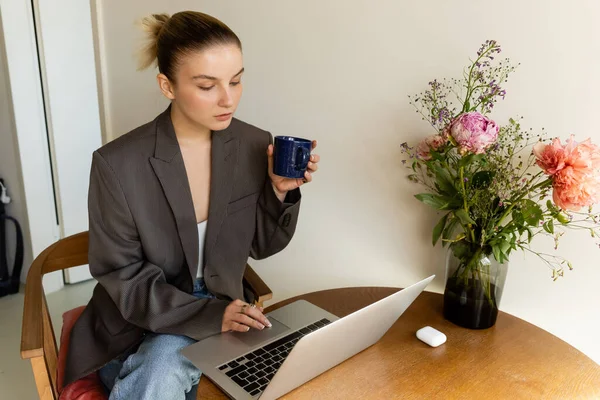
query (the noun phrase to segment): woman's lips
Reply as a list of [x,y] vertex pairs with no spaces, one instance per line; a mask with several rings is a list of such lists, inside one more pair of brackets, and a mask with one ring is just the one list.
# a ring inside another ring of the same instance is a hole
[[226,114],[222,114],[215,117],[217,120],[221,121],[225,121],[231,118],[232,114],[233,113],[228,113]]

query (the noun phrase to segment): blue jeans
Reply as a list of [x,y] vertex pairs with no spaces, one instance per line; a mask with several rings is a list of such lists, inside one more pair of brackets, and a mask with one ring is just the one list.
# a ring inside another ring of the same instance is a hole
[[[188,336],[148,333],[135,352],[127,356],[124,361],[115,359],[99,370],[100,379],[110,392],[109,400],[131,400],[138,399],[143,400],[150,399],[172,400],[179,399],[193,400],[196,398],[197,386],[201,376],[201,371],[179,352],[183,348],[196,342]],[[194,290],[193,295],[199,298],[215,298],[208,291],[201,277],[194,282]]]

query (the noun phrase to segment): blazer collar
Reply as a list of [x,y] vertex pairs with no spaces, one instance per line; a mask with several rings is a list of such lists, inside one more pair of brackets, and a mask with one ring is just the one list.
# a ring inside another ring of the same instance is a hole
[[[173,161],[174,157],[181,154],[179,145],[171,118],[171,104],[168,108],[157,117],[156,132],[156,142],[155,146],[154,157],[163,161],[169,162]],[[232,126],[234,122],[233,120],[229,127],[220,131],[211,131],[211,138],[214,146],[215,140],[224,143],[230,141],[233,137],[233,130]],[[228,153],[224,156],[227,157]]]

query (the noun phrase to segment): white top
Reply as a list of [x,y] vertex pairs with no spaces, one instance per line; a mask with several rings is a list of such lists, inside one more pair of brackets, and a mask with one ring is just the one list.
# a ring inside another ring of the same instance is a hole
[[206,234],[207,220],[204,221],[197,224],[197,229],[198,227],[199,247],[198,270],[196,278],[203,278],[204,256],[204,250],[205,238]]

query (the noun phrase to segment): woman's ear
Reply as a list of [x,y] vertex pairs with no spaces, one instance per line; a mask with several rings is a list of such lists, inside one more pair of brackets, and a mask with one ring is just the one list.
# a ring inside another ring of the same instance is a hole
[[157,81],[159,85],[159,87],[164,96],[171,100],[175,100],[175,95],[174,93],[173,86],[166,75],[165,75],[161,73],[157,75]]

